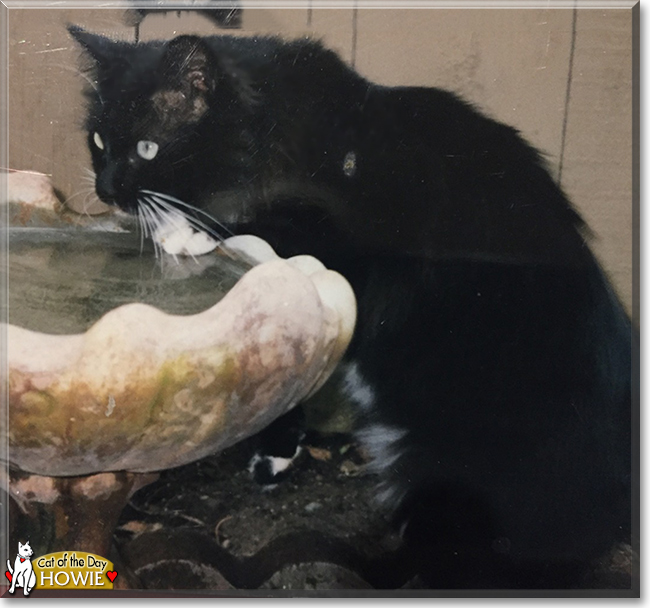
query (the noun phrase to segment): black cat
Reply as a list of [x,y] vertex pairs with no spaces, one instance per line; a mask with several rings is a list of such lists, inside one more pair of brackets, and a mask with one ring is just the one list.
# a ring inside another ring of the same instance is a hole
[[191,37],[134,45],[110,40],[70,26],[70,31],[92,58],[96,87],[89,91],[87,130],[100,199],[158,223],[171,208],[186,214],[191,227],[205,226],[215,238],[223,227],[264,237],[283,257],[309,252],[349,279],[360,305],[358,325],[347,357],[346,388],[360,407],[359,435],[383,479],[379,497],[395,511],[427,584],[436,586],[525,587],[579,585],[585,568],[620,540],[629,540],[631,521],[631,380],[632,342],[630,322],[586,244],[583,223],[548,172],[538,153],[511,128],[487,117],[449,92],[425,87],[385,87],[366,81],[318,43],[305,40],[285,42],[275,38]]

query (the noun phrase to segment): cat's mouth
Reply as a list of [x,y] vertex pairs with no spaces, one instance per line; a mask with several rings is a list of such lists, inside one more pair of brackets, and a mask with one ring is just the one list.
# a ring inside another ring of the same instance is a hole
[[215,249],[219,243],[232,234],[221,222],[203,210],[170,195],[152,190],[143,189],[138,192],[136,206],[128,210],[138,221],[142,235],[152,239],[158,256],[161,249],[170,254],[201,255]]

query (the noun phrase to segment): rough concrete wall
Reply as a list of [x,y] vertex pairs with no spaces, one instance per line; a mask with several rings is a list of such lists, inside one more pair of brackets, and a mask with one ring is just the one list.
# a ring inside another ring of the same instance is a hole
[[[629,310],[632,303],[632,10],[628,8],[600,10],[586,9],[244,9],[243,28],[229,34],[272,33],[289,37],[308,35],[319,37],[365,76],[380,83],[433,85],[449,88],[467,97],[488,113],[515,126],[548,156],[549,165],[595,233],[593,246]],[[81,77],[76,69],[78,54],[63,26],[69,21],[122,39],[135,40],[136,28],[124,25],[124,11],[109,9],[10,9],[9,14],[10,107],[9,167],[51,173],[56,186],[76,203],[85,201],[90,185],[82,179],[90,163],[82,129]],[[201,15],[170,13],[146,16],[137,33],[142,40],[182,33],[214,33],[216,27]]]

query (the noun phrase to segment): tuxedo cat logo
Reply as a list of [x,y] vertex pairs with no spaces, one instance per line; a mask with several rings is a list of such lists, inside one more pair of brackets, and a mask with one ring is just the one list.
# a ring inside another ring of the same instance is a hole
[[36,576],[33,569],[31,558],[33,551],[28,541],[24,544],[18,542],[18,553],[15,560],[13,569],[8,559],[7,561],[8,570],[5,574],[11,583],[9,593],[14,594],[16,587],[22,587],[25,596],[29,595],[36,583]]

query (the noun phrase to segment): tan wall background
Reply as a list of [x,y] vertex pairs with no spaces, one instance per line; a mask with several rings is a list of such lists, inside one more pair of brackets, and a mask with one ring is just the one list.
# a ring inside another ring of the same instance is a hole
[[[298,9],[244,9],[242,30],[228,31],[237,35],[268,33],[291,37],[305,35],[318,37],[371,80],[390,85],[420,84],[444,87],[460,93],[493,116],[519,128],[526,137],[546,154],[551,168],[597,236],[592,245],[629,310],[632,302],[632,9],[620,9],[307,9]],[[136,28],[125,25],[123,9],[10,9],[9,18],[9,168],[51,173],[54,185],[78,206],[88,199],[89,186],[82,178],[90,163],[81,124],[83,119],[81,91],[82,77],[77,69],[79,53],[67,35],[65,23],[77,23],[91,30],[127,40],[135,40]],[[184,33],[215,33],[216,27],[202,15],[167,13],[147,16],[140,26],[139,37],[144,40]]]

